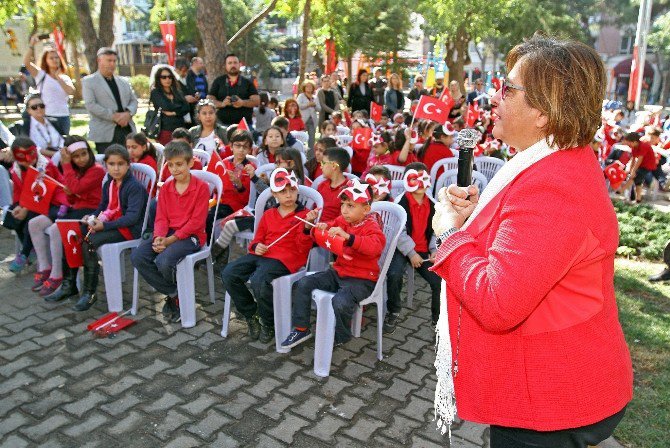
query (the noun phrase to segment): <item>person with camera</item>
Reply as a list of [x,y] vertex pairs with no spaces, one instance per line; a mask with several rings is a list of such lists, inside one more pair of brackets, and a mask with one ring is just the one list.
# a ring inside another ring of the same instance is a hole
[[217,117],[220,123],[226,126],[239,123],[242,118],[246,119],[247,124],[251,127],[253,111],[253,108],[260,105],[260,97],[257,90],[252,81],[240,75],[240,61],[236,54],[231,54],[226,55],[225,61],[227,74],[217,77],[210,88],[208,98],[212,100],[217,108]]

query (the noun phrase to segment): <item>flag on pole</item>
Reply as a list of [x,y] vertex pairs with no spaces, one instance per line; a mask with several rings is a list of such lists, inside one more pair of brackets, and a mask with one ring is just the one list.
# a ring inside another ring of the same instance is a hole
[[81,224],[79,220],[71,220],[56,220],[58,230],[61,236],[64,252],[68,266],[71,268],[75,268],[83,266],[82,244],[83,238],[81,230]]
[[625,167],[622,162],[618,160],[604,168],[605,175],[610,182],[610,185],[613,190],[617,190],[620,186],[626,179]]
[[420,98],[414,115],[414,119],[418,119],[422,118],[431,120],[443,124],[447,122],[449,117],[449,110],[444,102],[437,98],[432,97],[428,95],[422,95]]
[[243,130],[248,131],[250,130],[248,125],[246,119],[243,117],[238,124],[237,130]]
[[23,182],[23,186],[19,200],[19,205],[36,213],[45,215],[48,214],[51,200],[59,184],[49,177],[42,174],[38,170],[31,166],[25,173]]
[[175,21],[160,21],[159,24],[164,43],[169,65],[174,66],[176,57],[176,25]]
[[353,138],[351,143],[352,149],[356,149],[363,150],[371,148],[370,141],[372,134],[372,128],[358,128],[353,131]]
[[633,54],[631,64],[631,69],[629,81],[628,97],[628,101],[635,102],[637,97],[637,89],[638,81],[640,74],[638,46],[634,45]]
[[341,256],[348,260],[353,258],[349,255],[344,255],[344,247],[345,240],[340,236],[330,236],[327,229],[314,229],[314,238],[317,244],[321,247],[331,252],[336,255]]
[[373,101],[372,103],[371,101],[370,112],[370,118],[376,123],[380,121],[381,121],[382,116],[383,106]]
[[467,127],[472,128],[475,124],[480,118],[480,111],[479,107],[478,102],[474,101],[468,106],[467,114],[467,118],[466,123]]
[[212,151],[210,160],[205,169],[207,171],[217,175],[224,181],[224,176],[226,175],[227,171],[223,161],[216,150]]
[[445,87],[443,90],[441,95],[439,99],[446,105],[447,109],[447,114],[448,116],[450,112],[453,108],[455,104],[455,101],[452,96],[448,87]]

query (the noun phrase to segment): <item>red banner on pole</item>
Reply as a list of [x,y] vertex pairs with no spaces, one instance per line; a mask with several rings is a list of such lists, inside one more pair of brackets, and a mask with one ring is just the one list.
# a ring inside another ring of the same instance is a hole
[[162,21],[159,23],[168,60],[168,65],[174,66],[176,57],[176,25],[174,21]]
[[633,50],[633,54],[632,58],[628,92],[628,101],[632,101],[635,102],[637,97],[637,91],[638,81],[640,74],[640,69],[638,48],[636,45]]
[[326,74],[333,73],[337,68],[338,60],[335,43],[333,39],[326,39],[325,43],[326,51]]

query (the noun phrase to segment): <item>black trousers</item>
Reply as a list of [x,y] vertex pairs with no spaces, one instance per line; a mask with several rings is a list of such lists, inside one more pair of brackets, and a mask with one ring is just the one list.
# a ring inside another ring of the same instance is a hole
[[589,425],[570,429],[544,432],[518,428],[514,428],[491,425],[490,432],[490,448],[585,448],[589,446],[595,446],[612,435],[613,431],[622,419],[625,413],[625,407],[621,411],[599,422]]
[[312,290],[317,289],[335,293],[332,302],[336,321],[335,334],[335,343],[344,343],[352,338],[350,326],[353,314],[358,303],[370,296],[375,286],[375,282],[370,280],[348,277],[340,277],[334,269],[330,269],[304,277],[295,283],[292,298],[292,323],[294,327],[309,327],[310,323]]
[[[98,260],[98,256],[96,250],[104,244],[116,243],[126,241],[125,237],[116,229],[112,229],[93,233],[89,235],[88,241],[84,240],[82,244],[82,253],[84,261],[84,272],[97,264]],[[97,274],[90,287],[91,291],[97,290],[98,278]],[[88,226],[82,224],[82,234],[85,235],[88,231]]]
[[[388,313],[398,313],[401,309],[401,295],[402,281],[405,274],[405,269],[409,259],[396,249],[388,270],[387,277],[387,293],[388,297],[387,304]],[[432,320],[437,321],[440,310],[440,298],[441,278],[433,272],[428,270],[434,264],[427,262],[414,270],[429,283],[431,290],[431,306]],[[422,252],[418,254],[424,259],[428,259],[431,254]]]
[[[277,278],[291,273],[283,263],[278,260],[251,254],[247,254],[230,263],[222,270],[221,275],[224,286],[231,297],[237,310],[246,318],[251,318],[257,313],[262,324],[267,327],[274,327],[273,296],[272,281]],[[250,282],[253,296],[246,285],[246,281]]]
[[215,207],[210,208],[206,220],[206,227],[207,239],[206,243],[208,243],[210,239],[214,223],[216,219],[223,218],[235,212],[229,205],[225,204],[219,204],[218,211],[215,217]]
[[108,147],[113,144],[119,144],[125,147],[126,136],[132,132],[131,126],[122,127],[116,124],[114,131],[112,141],[108,142],[95,142],[95,149],[98,154],[104,154],[107,148]]

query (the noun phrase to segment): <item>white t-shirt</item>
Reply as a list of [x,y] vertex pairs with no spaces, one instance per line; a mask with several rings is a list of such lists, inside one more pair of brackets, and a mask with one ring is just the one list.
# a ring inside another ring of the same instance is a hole
[[215,139],[215,132],[211,132],[209,136],[199,138],[199,139],[193,149],[199,149],[204,150],[211,155],[213,151],[217,146],[217,142]]
[[[43,70],[40,70],[35,79],[36,85],[41,94],[42,99],[46,107],[46,115],[54,117],[69,116],[70,114],[68,103],[69,96],[63,89],[60,84]],[[58,76],[69,86],[74,88],[73,84],[70,78],[63,73]]]
[[30,119],[30,137],[38,148],[48,148],[59,149],[63,147],[63,139],[54,126],[46,119],[44,124],[40,123],[35,119]]

